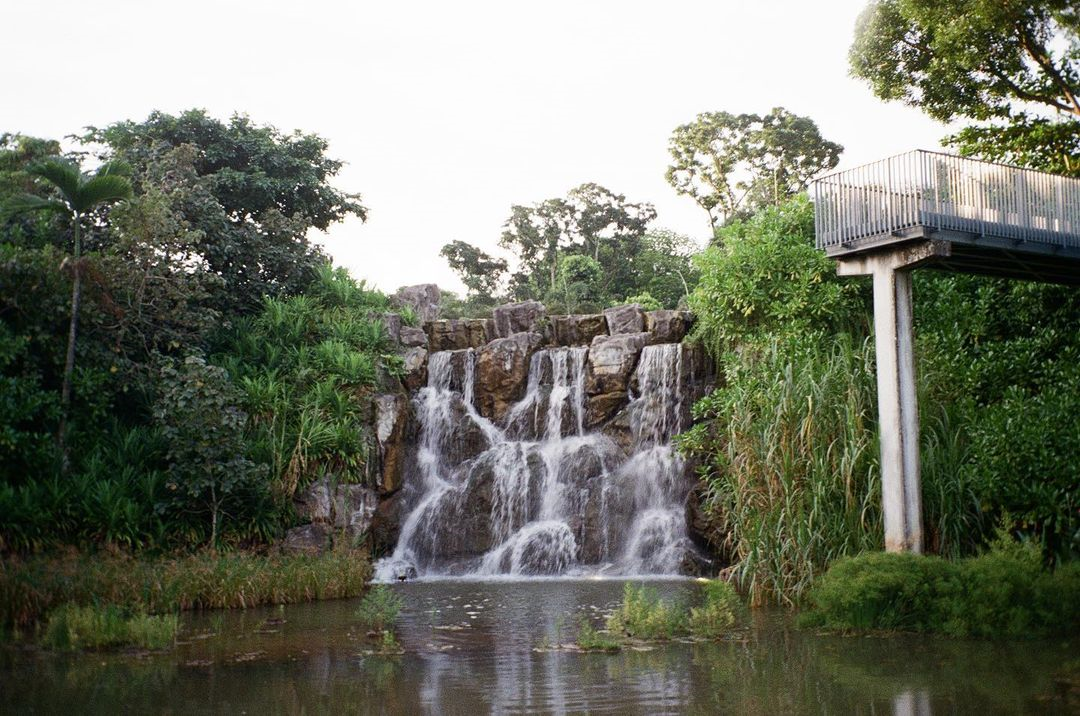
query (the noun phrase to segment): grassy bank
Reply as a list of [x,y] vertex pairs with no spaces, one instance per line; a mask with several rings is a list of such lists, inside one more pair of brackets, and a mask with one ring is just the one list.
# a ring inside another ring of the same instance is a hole
[[0,625],[22,629],[44,621],[48,614],[63,605],[92,606],[114,606],[129,614],[170,614],[189,609],[253,607],[264,604],[281,604],[355,596],[363,591],[372,573],[365,553],[338,550],[321,556],[270,556],[238,552],[224,553],[204,552],[185,556],[148,558],[116,553],[85,553],[73,552],[24,558],[12,557],[0,562]]

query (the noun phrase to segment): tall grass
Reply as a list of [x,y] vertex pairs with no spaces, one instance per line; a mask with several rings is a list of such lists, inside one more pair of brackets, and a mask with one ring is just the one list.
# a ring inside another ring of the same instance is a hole
[[586,621],[580,625],[578,641],[582,648],[589,648],[583,641],[600,648],[614,640],[624,638],[646,641],[659,641],[686,636],[713,639],[723,637],[736,622],[736,614],[741,608],[740,598],[731,583],[715,580],[704,583],[701,603],[689,609],[682,603],[661,598],[654,589],[646,585],[625,584],[622,602],[606,619],[607,634],[593,631]]
[[402,608],[402,600],[391,588],[385,585],[375,585],[367,592],[355,611],[355,615],[365,626],[374,631],[381,632],[386,631],[388,626],[392,626]]
[[700,460],[708,488],[708,507],[717,532],[726,536],[728,552],[734,557],[734,579],[755,605],[771,601],[793,604],[818,574],[837,557],[880,546],[880,494],[876,476],[878,457],[872,343],[842,334],[831,338],[821,334],[776,339],[726,354],[722,361],[723,385],[696,405],[696,416],[703,420],[681,439],[682,449]]
[[148,649],[163,649],[174,644],[179,625],[179,617],[174,614],[155,616],[140,613],[128,616],[120,608],[113,606],[98,607],[84,606],[68,603],[52,611],[49,616],[42,641],[48,647],[61,650],[84,649],[94,649],[121,646],[133,646]]
[[24,627],[39,621],[51,610],[68,602],[78,605],[112,605],[132,613],[167,614],[190,609],[251,607],[263,604],[280,604],[356,596],[363,592],[372,571],[365,555],[348,551],[334,551],[321,556],[263,556],[244,553],[217,554],[209,552],[174,558],[143,559],[115,553],[90,554],[74,552],[54,556],[10,557],[0,563],[0,624]]

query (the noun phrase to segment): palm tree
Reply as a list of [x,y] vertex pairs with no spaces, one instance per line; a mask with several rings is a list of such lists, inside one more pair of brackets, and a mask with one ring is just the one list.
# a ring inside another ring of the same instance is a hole
[[67,438],[67,430],[81,294],[81,221],[96,206],[128,198],[132,193],[132,186],[126,175],[129,170],[126,164],[114,161],[105,163],[92,173],[83,172],[76,162],[55,156],[30,165],[26,170],[28,174],[41,178],[57,190],[60,198],[45,198],[30,194],[19,195],[8,201],[5,207],[7,213],[34,211],[54,211],[68,216],[72,223],[74,242],[72,299],[67,349],[61,392],[61,414],[57,437],[62,460],[62,471],[66,473],[69,465]]

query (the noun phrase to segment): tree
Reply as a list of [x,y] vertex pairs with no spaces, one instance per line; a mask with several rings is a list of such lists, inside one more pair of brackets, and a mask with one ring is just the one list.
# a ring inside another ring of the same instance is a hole
[[[501,247],[514,252],[519,262],[519,269],[512,279],[512,283],[519,291],[526,287],[557,292],[560,259],[564,254],[589,254],[607,270],[616,269],[619,258],[625,259],[628,247],[634,254],[648,224],[657,216],[652,204],[627,202],[626,197],[594,183],[587,183],[571,190],[565,198],[554,198],[529,206],[513,205],[500,242]],[[543,273],[546,278],[539,282],[537,273]],[[607,274],[608,281],[613,280],[613,274]]]
[[944,122],[963,117],[983,124],[967,128],[944,141],[965,153],[1073,174],[1080,173],[1077,154],[1080,149],[1080,14],[1074,0],[950,0],[874,0],[860,15],[849,56],[853,75],[868,81],[878,98],[905,102]]
[[[658,303],[657,308],[675,308],[686,299],[698,282],[700,272],[694,264],[693,257],[700,252],[699,246],[688,237],[666,229],[656,229],[648,232],[643,238],[643,249],[634,260],[636,279],[631,290],[647,293]],[[626,302],[633,302],[630,296],[626,296]]]
[[193,511],[210,516],[209,545],[216,546],[225,521],[249,505],[237,504],[237,496],[266,477],[265,466],[255,464],[244,455],[243,433],[248,416],[237,407],[241,397],[222,368],[209,365],[200,356],[192,355],[185,359],[181,366],[169,361],[161,369],[162,392],[155,405],[154,414],[168,444],[168,488],[172,497],[170,506],[179,511]]
[[[139,193],[168,176],[186,181],[187,189],[172,208],[199,237],[195,248],[210,270],[224,280],[216,295],[218,309],[226,313],[257,311],[264,296],[284,296],[298,294],[315,279],[319,266],[327,262],[323,253],[307,238],[311,229],[323,230],[348,216],[367,217],[358,195],[341,192],[329,184],[343,164],[326,156],[327,142],[315,134],[283,133],[273,127],[256,125],[246,116],[234,115],[227,124],[208,116],[203,110],[190,110],[176,116],[154,111],[144,122],[122,122],[89,131],[82,140],[106,145],[110,155],[128,161],[134,168],[134,184]],[[188,152],[188,167],[175,167],[175,152],[185,147]],[[172,176],[162,171],[162,162],[177,170]]]
[[73,232],[73,244],[71,312],[61,394],[61,407],[58,439],[64,473],[68,469],[69,460],[66,433],[70,407],[71,388],[75,357],[79,311],[82,295],[81,224],[85,216],[97,206],[129,198],[132,193],[131,183],[127,177],[128,166],[121,162],[107,162],[91,174],[82,172],[79,166],[71,160],[56,157],[41,161],[27,168],[28,173],[43,180],[59,194],[59,198],[44,198],[35,194],[22,194],[10,199],[5,207],[8,212],[17,213],[29,211],[52,211],[67,215],[70,219]]
[[689,196],[707,212],[712,230],[738,215],[751,213],[762,206],[775,205],[803,190],[813,176],[835,166],[843,149],[840,145],[824,139],[812,119],[796,115],[778,106],[766,115],[708,112],[697,115],[696,121],[676,127],[668,143],[673,162],[667,169],[666,178],[678,193]]
[[447,261],[451,269],[458,274],[468,290],[471,298],[477,298],[490,301],[498,290],[503,276],[508,269],[506,260],[492,256],[475,246],[464,241],[456,240],[442,246],[440,253]]

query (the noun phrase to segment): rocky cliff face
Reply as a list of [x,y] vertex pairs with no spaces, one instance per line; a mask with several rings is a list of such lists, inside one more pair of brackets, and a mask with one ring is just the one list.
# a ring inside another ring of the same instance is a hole
[[[539,303],[527,302],[497,308],[492,320],[432,320],[424,323],[425,344],[402,327],[402,344],[407,340],[404,383],[410,391],[408,425],[397,426],[389,412],[378,428],[383,456],[382,499],[370,525],[379,549],[392,555],[379,566],[385,579],[429,573],[536,574],[595,569],[623,573],[659,573],[701,571],[702,557],[688,538],[686,510],[692,479],[669,443],[672,435],[690,425],[689,406],[711,386],[712,368],[701,349],[682,342],[693,320],[687,312],[645,311],[633,304],[594,315],[547,316]],[[386,398],[387,411],[401,415],[401,404]]]
[[693,321],[688,312],[644,310],[633,304],[590,315],[547,316],[542,305],[531,301],[497,308],[492,319],[438,319],[437,289],[424,285],[404,290],[397,300],[428,319],[417,329],[388,318],[384,323],[403,354],[402,388],[374,397],[375,486],[368,488],[321,479],[297,496],[297,511],[310,522],[289,532],[283,547],[295,551],[318,551],[341,539],[370,538],[377,554],[392,555],[382,563],[383,578],[429,573],[533,574],[589,570],[628,574],[708,571],[703,556],[691,541],[695,505],[688,468],[669,445],[672,436],[690,425],[690,406],[711,387],[713,369],[700,347],[682,342]]

